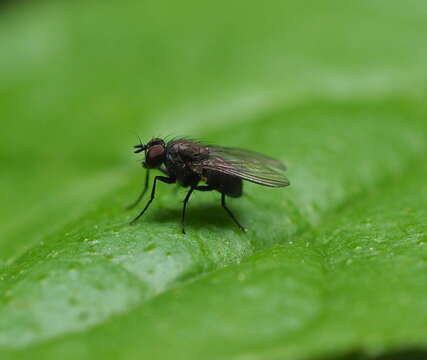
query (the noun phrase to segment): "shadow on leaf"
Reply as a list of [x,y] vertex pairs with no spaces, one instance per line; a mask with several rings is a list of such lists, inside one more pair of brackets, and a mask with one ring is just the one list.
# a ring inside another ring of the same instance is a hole
[[387,353],[380,355],[370,355],[360,350],[344,355],[336,357],[324,357],[317,359],[320,360],[381,360],[427,360],[427,349],[408,349],[406,350],[396,351]]
[[[186,218],[186,229],[191,228],[200,229],[214,225],[220,227],[235,228],[236,226],[218,202],[213,204],[195,204],[192,208],[190,205],[187,209]],[[168,223],[175,223],[180,226],[181,222],[182,208],[177,209],[163,209],[154,211],[150,216],[149,222]],[[236,210],[232,209],[233,213],[240,219],[239,213]]]

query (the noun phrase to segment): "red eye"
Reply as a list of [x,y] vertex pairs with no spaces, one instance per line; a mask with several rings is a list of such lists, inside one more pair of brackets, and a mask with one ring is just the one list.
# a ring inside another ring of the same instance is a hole
[[160,166],[164,159],[165,148],[161,145],[155,145],[151,147],[150,147],[147,153],[146,158],[146,165],[150,168],[154,168]]

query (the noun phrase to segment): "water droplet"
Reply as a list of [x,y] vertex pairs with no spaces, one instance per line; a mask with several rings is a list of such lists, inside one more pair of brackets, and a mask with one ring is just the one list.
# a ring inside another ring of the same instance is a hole
[[54,258],[58,255],[58,251],[51,251],[53,252],[49,253],[47,257],[50,258]]

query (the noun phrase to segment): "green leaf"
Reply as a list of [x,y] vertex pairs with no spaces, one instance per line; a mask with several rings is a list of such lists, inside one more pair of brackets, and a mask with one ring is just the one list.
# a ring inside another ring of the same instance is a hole
[[[427,313],[427,250],[425,166],[427,132],[425,93],[427,57],[422,42],[427,32],[425,3],[391,4],[386,1],[362,1],[344,6],[336,0],[323,2],[220,3],[102,2],[84,3],[50,2],[5,7],[0,26],[0,116],[5,119],[0,136],[1,175],[0,184],[6,196],[0,215],[0,359],[135,359],[338,359],[341,355],[360,353],[361,358],[426,347]],[[219,193],[198,193],[190,200],[186,236],[181,235],[179,221],[184,190],[161,184],[151,209],[135,226],[127,225],[139,210],[124,212],[124,205],[138,194],[145,174],[130,152],[136,133],[143,137],[187,135],[222,145],[243,147],[279,158],[288,164],[291,187],[276,190],[245,183],[244,196],[228,203],[249,232],[242,235],[219,206]]]

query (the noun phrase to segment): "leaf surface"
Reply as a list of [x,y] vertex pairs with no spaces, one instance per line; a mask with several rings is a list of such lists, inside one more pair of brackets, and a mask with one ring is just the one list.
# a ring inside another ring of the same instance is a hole
[[[7,7],[0,23],[0,116],[5,120],[0,140],[0,157],[4,170],[0,182],[6,197],[0,212],[0,358],[5,359],[117,359],[314,359],[358,352],[365,356],[426,347],[427,299],[425,275],[427,259],[425,163],[427,130],[425,93],[427,53],[421,43],[427,29],[424,19],[427,9],[422,1],[410,1],[410,6],[382,1],[363,1],[344,6],[336,1],[298,3],[272,2],[264,6],[249,2],[200,4],[189,1],[174,5],[160,2],[93,2],[92,6],[58,1]],[[218,193],[197,193],[190,201],[186,237],[180,234],[179,220],[184,190],[161,184],[151,210],[134,227],[127,224],[137,211],[125,212],[122,207],[136,196],[145,175],[130,153],[135,132],[143,137],[188,135],[220,145],[241,147],[277,158],[287,163],[290,188],[272,189],[246,183],[243,198],[228,203],[249,232],[242,235],[220,207]]]

